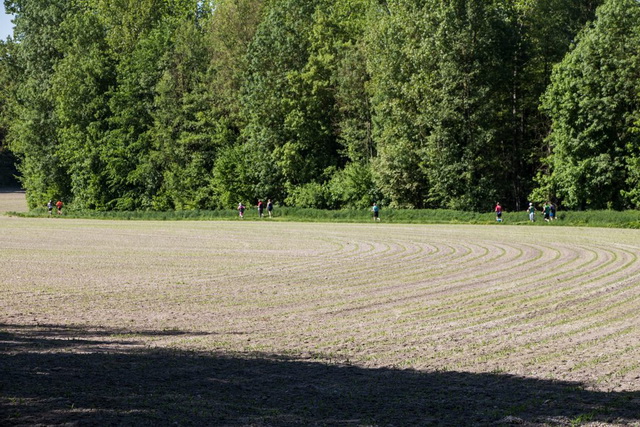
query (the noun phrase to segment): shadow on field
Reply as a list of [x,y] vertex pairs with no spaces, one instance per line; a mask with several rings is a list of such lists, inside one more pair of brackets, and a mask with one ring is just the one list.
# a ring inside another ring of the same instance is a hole
[[[329,365],[265,355],[236,357],[143,348],[129,335],[116,331],[46,326],[29,327],[0,324],[0,425],[26,424],[225,425],[473,425],[502,423],[537,424],[561,424],[582,421],[628,424],[640,421],[640,392],[610,393],[586,391],[577,383],[545,381],[498,374],[476,374],[457,372],[422,373],[413,371]],[[184,334],[178,331],[161,331],[157,335]],[[145,332],[144,336],[154,336],[155,332]]]

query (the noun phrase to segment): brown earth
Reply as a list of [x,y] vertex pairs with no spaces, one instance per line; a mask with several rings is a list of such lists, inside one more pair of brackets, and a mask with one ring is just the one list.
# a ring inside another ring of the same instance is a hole
[[28,211],[28,208],[26,200],[24,191],[11,189],[0,189],[0,214],[7,212],[24,212]]
[[0,425],[67,425],[495,425],[640,425],[640,231],[632,230],[491,226],[419,226],[376,224],[307,224],[260,221],[197,222],[95,221],[54,218],[28,219],[0,217],[2,275],[0,279]]

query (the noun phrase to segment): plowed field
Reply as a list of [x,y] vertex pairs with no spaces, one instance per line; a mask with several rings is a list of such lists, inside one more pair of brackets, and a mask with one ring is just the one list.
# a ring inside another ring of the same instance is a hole
[[18,212],[24,212],[28,211],[27,203],[25,198],[25,194],[23,191],[13,190],[4,190],[0,189],[0,214],[1,214],[7,211]]
[[488,226],[276,223],[267,221],[191,222],[130,222],[0,217],[2,275],[0,279],[0,424],[129,424],[308,425],[549,424],[640,425],[640,230]]

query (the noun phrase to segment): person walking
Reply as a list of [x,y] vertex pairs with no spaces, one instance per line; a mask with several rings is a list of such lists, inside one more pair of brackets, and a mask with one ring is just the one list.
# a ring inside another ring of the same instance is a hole
[[60,200],[58,200],[56,204],[57,210],[58,215],[61,215],[62,213],[63,202]]
[[495,207],[496,219],[497,222],[502,222],[502,208],[500,202],[498,202]]
[[372,207],[373,217],[373,221],[380,221],[379,212],[379,206],[374,202]]
[[529,203],[528,214],[529,212],[529,220],[532,222],[536,221],[535,220],[535,208],[532,203]]
[[245,206],[240,202],[237,209],[238,209],[239,216],[240,218],[244,218]]
[[549,222],[550,220],[550,214],[551,210],[550,203],[548,202],[546,202],[543,208],[544,221]]
[[50,200],[47,204],[48,212],[50,218],[52,216],[53,204],[52,200]]
[[263,216],[264,206],[262,200],[258,200],[258,204],[257,205],[259,217],[262,218]]
[[268,199],[267,204],[267,209],[269,217],[270,218],[272,218],[273,204],[271,200],[272,199]]
[[553,203],[551,203],[550,208],[550,220],[552,221],[556,219],[556,205]]

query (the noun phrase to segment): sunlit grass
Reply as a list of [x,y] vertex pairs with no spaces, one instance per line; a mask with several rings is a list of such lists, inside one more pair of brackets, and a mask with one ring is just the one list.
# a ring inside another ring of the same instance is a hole
[[[267,216],[260,218],[256,210],[250,209],[245,212],[244,218],[240,218],[235,210],[192,210],[170,211],[103,211],[64,209],[63,217],[70,218],[125,220],[144,220],[165,221],[188,220],[269,221],[365,223],[372,222],[371,213],[367,210],[348,209],[344,210],[330,210],[284,207],[277,207],[272,218]],[[556,221],[546,222],[539,213],[534,223],[529,221],[526,212],[504,212],[503,222],[497,225],[559,226],[633,228],[640,229],[640,211],[634,210],[623,211],[604,210],[600,211],[562,211],[558,213]],[[429,224],[497,224],[493,212],[482,213],[441,209],[382,209],[380,215],[382,223]],[[26,212],[20,209],[8,214],[23,217],[44,217],[49,215],[44,207]],[[12,211],[7,207],[4,211]]]

